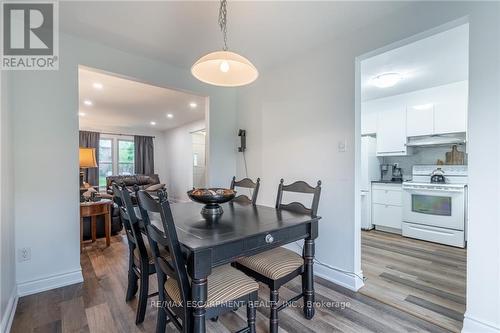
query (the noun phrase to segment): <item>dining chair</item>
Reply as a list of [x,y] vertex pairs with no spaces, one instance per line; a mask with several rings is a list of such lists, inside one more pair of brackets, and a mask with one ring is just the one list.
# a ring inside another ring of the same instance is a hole
[[[180,332],[192,332],[193,311],[191,301],[191,284],[187,273],[185,257],[182,252],[176,229],[168,200],[165,191],[159,191],[157,201],[148,193],[144,191],[139,191],[138,195],[142,218],[144,222],[151,245],[157,272],[159,291],[159,296],[156,333],[165,332],[166,324],[171,322]],[[247,326],[238,332],[246,332],[255,333],[255,325],[256,311],[255,304],[259,286],[257,282],[229,265],[224,265],[213,269],[207,280],[206,318],[210,319],[231,311],[240,305],[247,305]],[[151,223],[150,212],[159,214],[163,231]],[[169,259],[161,255],[161,248],[170,253]]]
[[248,195],[242,194],[237,196],[231,201],[236,202],[251,204],[255,205],[256,203],[260,186],[260,178],[257,178],[256,182],[254,182],[249,178],[245,178],[236,182],[236,177],[233,176],[230,187],[233,191],[236,187],[245,188],[253,190],[251,200]]
[[[292,303],[305,296],[306,282],[304,265],[307,258],[303,255],[301,256],[293,251],[280,247],[253,256],[242,258],[232,265],[246,274],[267,285],[270,290],[270,318],[269,327],[271,333],[277,333],[279,324],[278,312],[285,308]],[[284,210],[290,211],[301,214],[307,214],[316,217],[318,208],[321,190],[321,181],[317,181],[317,186],[313,187],[303,181],[298,181],[286,186],[282,178],[278,188],[276,207],[279,211]],[[302,276],[302,293],[294,297],[280,306],[278,306],[279,296],[279,287],[298,276]],[[313,195],[311,207],[307,208],[301,203],[295,201],[287,204],[283,203],[283,192],[293,192]]]
[[[139,288],[139,296],[135,323],[140,325],[144,320],[148,297],[156,296],[157,292],[149,295],[149,276],[155,273],[155,267],[153,258],[149,244],[144,230],[141,226],[134,209],[129,191],[125,185],[119,185],[115,183],[113,185],[114,196],[114,200],[120,208],[120,214],[128,240],[129,252],[128,285],[126,295],[126,302],[130,301],[136,294]],[[168,256],[168,253],[161,254]],[[138,289],[138,282],[141,284]]]

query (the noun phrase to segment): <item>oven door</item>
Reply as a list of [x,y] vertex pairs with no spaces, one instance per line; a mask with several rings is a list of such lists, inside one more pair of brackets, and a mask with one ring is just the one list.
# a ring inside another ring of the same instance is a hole
[[459,188],[441,189],[437,190],[411,187],[413,188],[403,187],[403,221],[413,223],[451,229],[460,230],[464,230],[465,212],[465,201],[464,188]]

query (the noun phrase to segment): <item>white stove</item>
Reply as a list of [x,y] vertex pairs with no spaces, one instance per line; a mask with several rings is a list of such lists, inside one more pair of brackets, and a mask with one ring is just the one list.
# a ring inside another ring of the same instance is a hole
[[[461,165],[418,165],[413,167],[412,180],[403,183],[403,219],[402,230],[403,236],[415,238],[461,247],[465,247],[465,230],[467,211],[467,166]],[[444,183],[431,183],[431,177],[434,171],[439,168],[446,179]]]

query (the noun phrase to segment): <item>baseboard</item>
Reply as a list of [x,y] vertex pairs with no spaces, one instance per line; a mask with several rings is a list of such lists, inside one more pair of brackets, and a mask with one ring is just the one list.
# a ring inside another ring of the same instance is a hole
[[13,289],[5,310],[5,313],[2,314],[2,319],[0,325],[0,332],[5,333],[11,332],[10,331],[14,317],[17,307],[18,299],[17,292],[16,288],[13,288]]
[[69,285],[83,282],[83,277],[81,269],[70,272],[54,275],[47,277],[30,281],[18,283],[17,288],[18,293],[18,297],[20,297],[45,291],[48,290],[66,286]]
[[491,323],[485,323],[480,320],[476,318],[474,318],[470,317],[467,313],[464,316],[464,321],[462,331],[462,333],[479,333],[477,332],[486,333],[500,333],[500,327],[495,325]]
[[363,277],[363,273],[361,271],[356,273],[358,276],[352,274],[346,273],[329,268],[321,265],[315,264],[314,267],[314,274],[331,282],[354,291],[358,291],[362,287],[364,286],[364,282],[358,277]]

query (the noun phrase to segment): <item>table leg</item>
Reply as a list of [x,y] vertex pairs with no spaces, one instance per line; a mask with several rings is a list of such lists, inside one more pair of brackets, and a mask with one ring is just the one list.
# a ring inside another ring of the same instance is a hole
[[83,217],[81,217],[80,220],[80,253],[84,252],[83,251]]
[[314,283],[313,269],[313,265],[315,250],[315,246],[314,239],[305,239],[304,246],[304,271],[302,283],[303,283],[303,291],[304,295],[303,299],[304,303],[304,307],[303,311],[306,319],[312,319],[315,313],[314,304],[315,300]]
[[207,294],[207,278],[202,278],[200,279],[193,279],[192,282],[193,319],[192,331],[195,333],[206,333],[205,319]]
[[92,242],[95,242],[96,240],[96,216],[94,215],[95,216],[91,216],[91,232]]
[[111,224],[110,219],[110,212],[108,211],[105,215],[105,230],[106,242],[106,246],[109,247],[110,245]]

